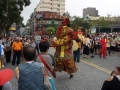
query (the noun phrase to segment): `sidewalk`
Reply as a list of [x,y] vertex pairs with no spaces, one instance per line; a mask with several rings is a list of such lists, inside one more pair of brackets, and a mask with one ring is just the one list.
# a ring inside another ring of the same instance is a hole
[[[101,90],[102,85],[105,80],[109,77],[109,73],[108,73],[96,68],[95,66],[94,68],[93,66],[83,62],[78,63],[76,64],[78,69],[77,73],[74,73],[74,78],[70,79],[69,78],[69,74],[68,74],[65,72],[57,72],[57,79],[56,77],[55,82],[57,90]],[[113,58],[109,57],[108,58],[108,59],[105,60],[96,56],[94,59],[86,60],[82,60],[85,61],[96,64],[96,66],[98,65],[100,66],[104,66],[104,68],[112,70],[115,68],[113,68],[115,65],[112,66],[112,64],[113,62],[108,63],[108,62],[113,60],[109,60],[109,58],[112,59],[114,58],[112,57]],[[14,77],[11,81],[11,82],[13,86],[14,90],[18,90],[17,87],[18,89],[17,81],[15,77],[14,75]],[[49,52],[50,54],[54,54],[54,48],[50,48]],[[11,64],[6,64],[6,67],[12,69],[14,71],[15,67],[13,69],[11,66]],[[105,68],[105,65],[109,65],[111,66],[106,66]],[[116,56],[114,56],[117,58],[120,58]],[[114,63],[115,64],[118,62]],[[109,68],[106,68],[107,67]]]

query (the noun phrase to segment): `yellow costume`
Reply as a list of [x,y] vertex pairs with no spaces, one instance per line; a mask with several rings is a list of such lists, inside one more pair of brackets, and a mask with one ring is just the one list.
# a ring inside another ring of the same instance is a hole
[[77,69],[75,63],[73,59],[72,50],[72,42],[74,33],[72,28],[68,27],[67,24],[69,23],[69,19],[67,17],[65,20],[64,18],[62,24],[57,31],[56,35],[57,39],[56,41],[50,41],[52,42],[52,46],[56,46],[56,50],[54,55],[56,60],[57,65],[56,66],[55,70],[58,71],[65,71],[69,73],[67,74],[71,74],[77,71]]

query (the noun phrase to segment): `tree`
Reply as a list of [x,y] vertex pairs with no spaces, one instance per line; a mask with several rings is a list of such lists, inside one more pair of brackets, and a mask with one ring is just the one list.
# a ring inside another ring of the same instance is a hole
[[0,0],[0,30],[6,29],[7,31],[13,23],[20,24],[22,24],[23,19],[24,18],[20,16],[22,15],[20,15],[22,11],[24,6],[28,6],[30,4],[30,0]]
[[55,21],[53,20],[52,19],[51,24],[50,26],[56,28]]
[[84,19],[76,16],[74,16],[70,18],[72,19],[70,23],[71,23],[71,26],[75,31],[76,27],[83,27],[85,25],[83,23]]
[[94,20],[93,20],[90,22],[92,27],[94,26],[99,28],[99,33],[100,31],[100,29],[105,28],[109,26],[109,22],[106,18],[102,17],[98,18],[100,19]]
[[52,19],[51,24],[50,26],[54,28],[56,33],[57,27],[54,20],[53,21]]
[[51,35],[51,34],[55,34],[55,30],[56,31],[54,27],[47,27],[46,29],[47,33]]

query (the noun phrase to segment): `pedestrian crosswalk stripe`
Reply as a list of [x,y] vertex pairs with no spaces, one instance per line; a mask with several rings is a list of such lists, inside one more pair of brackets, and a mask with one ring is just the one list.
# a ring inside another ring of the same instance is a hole
[[111,74],[112,71],[109,70],[100,66],[87,61],[83,60],[81,60],[81,62],[93,67],[100,70],[105,72],[109,74]]

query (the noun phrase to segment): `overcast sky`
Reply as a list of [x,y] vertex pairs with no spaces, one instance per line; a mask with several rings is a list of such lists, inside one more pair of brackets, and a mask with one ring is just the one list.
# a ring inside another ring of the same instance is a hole
[[[70,12],[70,13],[72,16],[77,15],[75,16],[80,16],[82,17],[83,8],[90,7],[96,7],[97,10],[99,10],[99,15],[102,16],[108,16],[106,15],[111,14],[112,16],[116,15],[116,16],[120,15],[120,0],[65,0],[66,2],[66,11]],[[22,13],[23,18],[24,16],[24,21],[23,21],[26,25],[27,20],[30,18],[30,14],[34,11],[34,9],[40,1],[41,0],[31,0],[31,5],[27,7],[25,7],[23,12]]]

